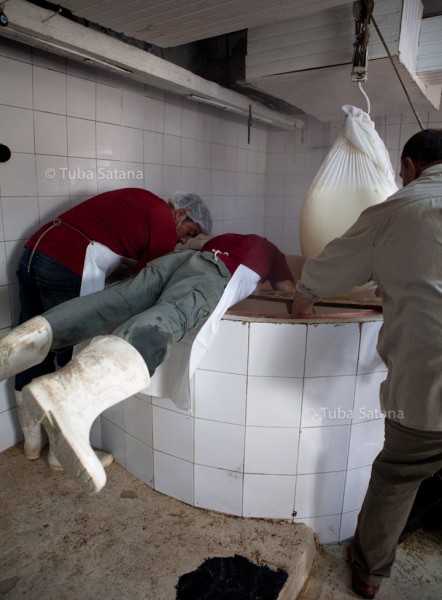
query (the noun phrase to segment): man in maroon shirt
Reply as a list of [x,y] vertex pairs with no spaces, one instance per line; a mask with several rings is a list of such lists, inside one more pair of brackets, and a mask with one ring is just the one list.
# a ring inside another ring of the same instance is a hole
[[68,301],[21,325],[0,341],[0,379],[13,375],[16,371],[40,362],[49,350],[56,350],[98,336],[65,367],[57,372],[37,379],[23,389],[23,398],[28,421],[38,427],[41,422],[48,433],[52,448],[63,467],[84,490],[98,492],[106,481],[104,470],[89,445],[89,431],[94,419],[107,408],[147,387],[155,369],[168,357],[172,345],[206,319],[216,307],[233,275],[232,285],[248,290],[242,297],[249,294],[260,280],[269,280],[276,289],[289,293],[294,292],[295,284],[284,255],[266,239],[256,235],[225,234],[213,238],[199,251],[188,250],[169,254],[152,261],[134,277],[93,294]]
[[[104,193],[91,198],[72,208],[34,233],[26,244],[17,271],[21,309],[20,322],[24,322],[70,299],[103,289],[106,277],[119,269],[121,265],[129,265],[129,274],[136,274],[151,260],[173,251],[178,242],[184,243],[200,233],[210,233],[212,225],[211,213],[198,195],[191,193],[176,193],[166,202],[150,192],[139,188],[127,188]],[[56,361],[59,366],[65,365],[72,357],[72,346],[56,355],[50,351],[43,362],[18,374],[15,381],[17,407],[25,439],[25,455],[31,459],[39,458],[41,445],[40,435],[34,436],[28,425],[22,404],[21,389],[34,378],[54,371]],[[48,461],[50,468],[60,468],[51,452]],[[103,460],[109,461],[111,457],[102,455]]]

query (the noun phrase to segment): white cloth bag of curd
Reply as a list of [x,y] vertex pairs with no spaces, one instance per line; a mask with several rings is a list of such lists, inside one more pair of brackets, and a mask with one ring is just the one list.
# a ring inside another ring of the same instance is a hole
[[306,257],[317,256],[329,241],[342,235],[357,219],[362,211],[372,205],[382,202],[398,189],[395,180],[395,176],[386,147],[375,129],[375,125],[368,114],[360,109],[350,105],[346,105],[341,108],[347,114],[343,127],[312,182],[301,209],[300,226],[300,241],[302,254]]

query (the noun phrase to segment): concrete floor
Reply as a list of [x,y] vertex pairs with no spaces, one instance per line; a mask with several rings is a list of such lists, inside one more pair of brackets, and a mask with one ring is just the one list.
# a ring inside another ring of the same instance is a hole
[[[375,600],[442,600],[442,532],[426,532],[419,530],[406,539],[399,547],[391,578],[384,580],[380,589]],[[359,597],[350,590],[350,580],[349,569],[345,561],[345,544],[321,547],[308,580],[297,600],[354,600]]]
[[[194,570],[208,557],[242,555],[257,563],[284,569],[290,576],[278,600],[340,600],[358,598],[349,589],[349,571],[344,559],[344,545],[316,548],[312,531],[303,525],[294,525],[288,522],[237,518],[188,506],[152,490],[115,463],[107,469],[108,483],[99,495],[90,496],[82,492],[64,475],[50,472],[43,458],[36,461],[25,461],[20,444],[0,454],[0,598],[34,600],[174,600],[179,576]],[[442,534],[417,532],[400,546],[392,578],[385,581],[377,597],[381,600],[440,600],[442,596]],[[315,565],[310,567],[316,554]]]

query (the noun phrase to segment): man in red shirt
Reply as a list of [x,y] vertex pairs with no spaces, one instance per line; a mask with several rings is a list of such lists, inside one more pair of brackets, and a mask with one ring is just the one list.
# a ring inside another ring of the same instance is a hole
[[[104,193],[91,198],[72,208],[34,233],[26,244],[17,271],[21,309],[20,322],[24,322],[70,299],[103,289],[106,277],[125,265],[127,274],[136,274],[151,260],[173,251],[178,242],[184,243],[200,233],[210,233],[212,225],[211,213],[198,195],[191,193],[176,193],[166,202],[150,192],[139,188],[127,188]],[[55,371],[55,363],[62,367],[72,358],[72,348],[69,343],[67,348],[57,354],[50,352],[43,362],[18,374],[15,381],[17,409],[25,438],[25,455],[31,459],[39,458],[42,441],[39,431],[29,427],[22,403],[21,389],[34,378]],[[60,468],[51,451],[48,458],[50,468]],[[101,454],[102,458],[107,461],[112,459]]]
[[68,301],[21,325],[0,340],[0,379],[11,376],[18,370],[43,360],[48,351],[63,348],[100,335],[60,371],[38,378],[23,389],[23,397],[27,417],[31,423],[44,425],[55,453],[64,468],[84,490],[98,492],[105,483],[106,477],[103,469],[89,445],[89,431],[94,419],[107,408],[146,388],[155,370],[168,356],[172,345],[201,323],[214,311],[229,281],[239,290],[236,301],[248,295],[261,280],[268,280],[276,289],[289,293],[294,292],[295,284],[284,255],[266,239],[256,235],[225,234],[213,238],[199,251],[188,250],[169,254],[152,261],[133,278],[108,287],[100,292]]

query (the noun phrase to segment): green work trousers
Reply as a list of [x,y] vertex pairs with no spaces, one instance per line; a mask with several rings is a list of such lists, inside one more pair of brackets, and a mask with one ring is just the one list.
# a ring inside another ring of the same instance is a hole
[[231,276],[225,264],[220,260],[215,260],[212,253],[189,250],[166,255],[152,261],[136,276],[121,283],[114,284],[99,292],[70,300],[51,309],[42,315],[50,324],[53,334],[52,351],[82,342],[98,335],[112,334],[126,340],[143,356],[150,374],[168,357],[172,344],[178,341],[189,331],[205,320],[216,307]]

